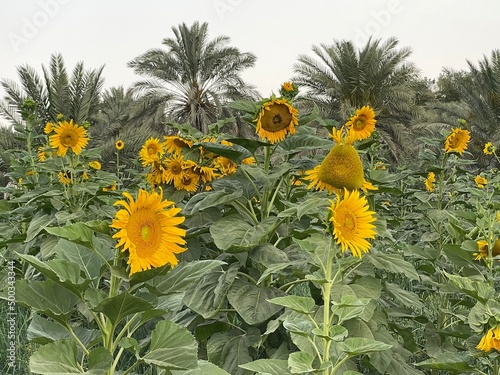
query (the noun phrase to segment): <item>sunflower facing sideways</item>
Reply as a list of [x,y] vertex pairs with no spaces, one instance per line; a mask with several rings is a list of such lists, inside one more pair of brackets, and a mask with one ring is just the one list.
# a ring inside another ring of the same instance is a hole
[[116,214],[110,227],[119,231],[111,237],[119,239],[116,248],[122,247],[121,252],[129,251],[128,263],[130,267],[130,274],[169,264],[173,267],[179,262],[175,255],[184,252],[186,230],[178,227],[186,219],[182,216],[176,216],[182,209],[174,207],[174,202],[163,200],[163,191],[149,193],[144,190],[140,189],[136,200],[127,192],[122,193],[128,200],[119,200],[114,204],[124,206]]
[[73,119],[69,121],[59,122],[57,126],[53,126],[51,130],[54,134],[50,135],[49,138],[50,147],[57,149],[57,154],[60,156],[65,156],[68,150],[71,149],[75,155],[79,155],[86,146],[89,140],[86,129],[78,125],[73,123]]
[[467,149],[468,143],[470,140],[470,135],[469,131],[459,128],[454,128],[448,136],[445,141],[445,146],[444,148],[446,153],[456,152],[461,155]]
[[256,132],[260,137],[261,139],[266,140],[274,144],[283,140],[284,140],[287,134],[296,134],[295,126],[298,125],[298,110],[289,104],[287,100],[272,98],[263,103],[255,121],[256,123]]
[[366,198],[361,196],[357,190],[351,192],[344,188],[343,198],[338,194],[336,201],[331,201],[330,211],[331,211],[329,220],[332,224],[334,237],[340,245],[343,254],[348,248],[354,257],[362,257],[362,252],[367,253],[371,245],[367,240],[375,238],[376,233],[374,224],[375,220],[375,212],[369,210],[368,202]]

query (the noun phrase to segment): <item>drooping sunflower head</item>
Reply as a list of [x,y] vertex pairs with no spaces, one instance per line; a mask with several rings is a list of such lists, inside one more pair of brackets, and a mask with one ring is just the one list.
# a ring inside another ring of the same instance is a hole
[[489,352],[490,350],[494,349],[498,352],[500,352],[500,325],[497,325],[496,327],[489,329],[486,333],[482,338],[476,348],[480,350],[485,352]]
[[349,249],[353,256],[361,257],[363,253],[368,252],[371,245],[367,240],[375,238],[376,233],[374,224],[375,220],[375,212],[369,210],[368,202],[365,197],[360,196],[359,190],[349,191],[345,188],[343,196],[337,195],[336,201],[331,201],[330,211],[331,211],[329,220],[333,226],[333,233],[337,243],[341,245],[342,252]]
[[73,123],[73,120],[68,121],[60,122],[53,129],[54,134],[49,136],[49,142],[51,147],[57,150],[57,154],[60,156],[65,156],[69,148],[78,156],[86,146],[89,140],[86,129],[78,125]]
[[429,192],[433,192],[435,188],[434,183],[435,185],[435,173],[433,172],[429,172],[427,177],[424,182],[426,188]]
[[257,123],[256,128],[256,132],[263,140],[267,140],[273,144],[284,140],[287,134],[296,134],[295,126],[298,125],[298,110],[291,105],[286,100],[280,99],[271,99],[262,104],[261,109],[254,121]]
[[484,154],[488,155],[492,155],[496,150],[495,146],[493,146],[491,142],[487,142],[484,147],[483,152]]
[[153,138],[151,137],[145,142],[140,151],[139,155],[141,162],[144,166],[150,165],[155,162],[159,161],[160,157],[163,155],[164,151],[163,145],[160,142],[158,138]]
[[155,267],[159,267],[169,264],[173,267],[179,262],[175,255],[184,252],[186,230],[178,227],[186,219],[182,216],[177,216],[182,209],[175,207],[173,202],[163,199],[163,192],[158,193],[154,192],[150,193],[140,189],[136,200],[127,192],[122,193],[128,200],[120,200],[114,203],[123,207],[116,214],[110,227],[119,230],[112,237],[118,239],[117,248],[122,247],[121,251],[128,251],[129,255],[130,275]]
[[233,174],[237,171],[237,165],[235,162],[228,158],[220,156],[219,156],[214,159],[214,166],[218,169],[219,169],[222,174],[226,176],[229,176]]
[[459,128],[454,128],[448,136],[445,141],[445,146],[444,148],[447,153],[456,152],[461,155],[467,148],[468,144],[470,140],[470,135],[469,131]]
[[181,153],[183,149],[190,148],[193,146],[193,142],[181,137],[177,136],[164,136],[164,147],[167,152],[173,154],[177,154]]
[[[488,242],[484,240],[478,240],[477,242],[478,248],[478,252],[474,253],[473,254],[476,260],[487,259],[489,256],[489,251]],[[492,253],[492,257],[495,257],[500,255],[500,239],[497,239],[494,244],[493,246]]]
[[356,110],[355,114],[350,119],[346,124],[346,128],[347,126],[355,136],[356,140],[361,140],[369,138],[372,133],[375,129],[376,120],[375,119],[375,112],[370,106],[364,106],[360,109]]
[[482,189],[483,188],[485,187],[488,181],[487,180],[487,179],[479,175],[478,175],[474,178],[474,182],[475,182],[477,187]]
[[115,143],[115,147],[117,150],[121,150],[123,149],[125,144],[124,144],[123,140],[117,140]]

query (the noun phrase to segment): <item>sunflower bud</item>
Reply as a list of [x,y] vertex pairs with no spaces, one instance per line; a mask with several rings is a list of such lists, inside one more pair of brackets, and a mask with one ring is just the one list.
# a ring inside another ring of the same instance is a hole
[[363,184],[364,178],[362,162],[356,149],[351,144],[336,144],[331,150],[321,164],[318,173],[318,178],[322,181],[327,183],[336,188],[352,190],[361,188]]

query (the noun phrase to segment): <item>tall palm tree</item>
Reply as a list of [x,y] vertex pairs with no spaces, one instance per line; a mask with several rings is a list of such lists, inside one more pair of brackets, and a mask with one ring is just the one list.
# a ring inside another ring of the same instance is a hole
[[237,48],[227,46],[230,40],[228,36],[219,36],[212,40],[208,40],[208,24],[195,22],[190,28],[184,23],[172,28],[175,38],[165,38],[162,43],[168,50],[152,49],[130,61],[128,65],[138,74],[147,78],[134,84],[135,90],[151,103],[162,108],[167,116],[177,122],[187,122],[206,134],[208,130],[208,125],[225,115],[223,106],[229,101],[246,98],[254,98],[258,96],[254,88],[242,80],[241,75],[242,71],[254,65],[256,58],[253,54],[240,52]]
[[11,79],[2,79],[0,83],[6,92],[5,102],[0,107],[0,114],[13,122],[18,122],[19,120],[15,113],[19,111],[12,109],[19,109],[26,98],[32,98],[37,104],[37,115],[42,122],[56,121],[58,113],[60,113],[78,123],[85,121],[90,121],[97,112],[99,103],[99,97],[103,84],[102,71],[104,66],[97,69],[85,70],[83,62],[77,63],[71,74],[68,74],[62,54],[52,54],[48,68],[42,65],[43,77],[40,77],[35,69],[27,65],[19,66],[17,70],[20,80],[20,84]]
[[354,110],[368,104],[377,112],[378,130],[395,158],[400,154],[405,129],[418,112],[417,99],[418,92],[423,85],[420,84],[417,67],[406,59],[411,55],[411,49],[405,48],[397,49],[398,41],[395,37],[384,42],[370,39],[361,49],[357,49],[351,41],[334,41],[333,45],[323,44],[311,47],[317,58],[301,54],[293,68],[296,75],[293,79],[304,91],[302,101],[314,102],[319,108],[323,116],[340,121],[344,121],[351,116]]

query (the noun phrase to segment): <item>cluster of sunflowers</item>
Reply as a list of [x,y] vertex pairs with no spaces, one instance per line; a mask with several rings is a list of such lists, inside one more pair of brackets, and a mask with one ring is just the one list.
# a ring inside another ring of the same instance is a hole
[[[150,167],[150,171],[147,175],[148,182],[154,187],[162,185],[172,185],[178,190],[184,190],[191,193],[197,192],[201,187],[206,190],[210,190],[214,179],[232,175],[236,172],[238,164],[229,158],[217,154],[208,150],[209,144],[216,144],[231,147],[232,143],[225,140],[218,142],[215,137],[205,137],[199,140],[186,138],[179,136],[165,136],[162,142],[157,138],[149,138],[142,147],[139,154],[140,161],[144,167]],[[242,159],[241,164],[252,164],[256,161],[252,157]]]

